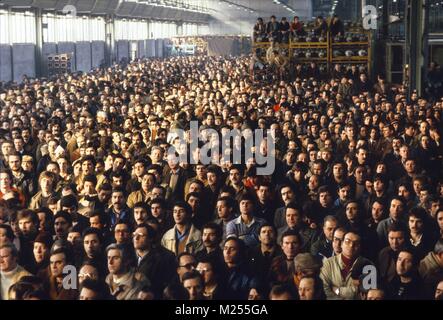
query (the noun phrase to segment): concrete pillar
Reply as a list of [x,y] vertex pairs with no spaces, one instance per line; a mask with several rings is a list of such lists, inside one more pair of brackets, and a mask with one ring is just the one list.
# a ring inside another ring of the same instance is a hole
[[110,66],[114,62],[116,61],[115,40],[115,34],[114,17],[112,16],[108,16],[105,20],[105,31],[106,35],[105,46],[105,62],[107,66]]
[[426,8],[429,5],[428,0],[407,0],[405,15],[406,44],[405,57],[405,61],[409,66],[409,97],[413,90],[417,90],[418,94],[421,95],[423,91],[424,76],[428,59],[428,30],[427,26],[429,18]]
[[366,0],[361,0],[361,17],[363,18],[365,15],[364,9],[366,5]]
[[177,22],[176,27],[177,25],[177,36],[182,36],[183,34],[183,22]]
[[37,77],[39,77],[43,76],[44,72],[44,58],[42,53],[43,45],[43,28],[42,9],[35,9],[35,14],[36,36],[36,46],[35,50],[36,60],[35,58],[36,64],[36,73]]

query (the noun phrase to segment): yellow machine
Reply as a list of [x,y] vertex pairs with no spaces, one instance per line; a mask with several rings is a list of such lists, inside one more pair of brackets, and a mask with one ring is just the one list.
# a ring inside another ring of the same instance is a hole
[[266,57],[266,61],[270,64],[275,63],[275,55],[273,51],[278,48],[279,55],[284,52],[283,56],[286,56],[289,62],[295,64],[308,64],[315,61],[319,65],[325,65],[329,71],[335,64],[340,64],[346,67],[355,64],[359,66],[364,66],[368,73],[371,74],[372,41],[371,37],[371,33],[361,28],[354,28],[346,31],[344,36],[333,38],[329,33],[324,37],[313,37],[308,35],[304,37],[291,38],[288,44],[275,44],[272,50],[272,42],[253,42],[252,49],[256,54]]

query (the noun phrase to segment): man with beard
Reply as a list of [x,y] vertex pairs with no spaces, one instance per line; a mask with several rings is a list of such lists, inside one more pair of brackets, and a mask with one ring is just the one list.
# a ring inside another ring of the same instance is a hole
[[220,181],[223,181],[221,172],[218,166],[214,165],[209,165],[211,166],[208,166],[206,174],[207,184],[204,191],[208,196],[209,200],[208,203],[208,207],[211,208],[215,207],[219,193],[221,185]]
[[20,243],[19,262],[26,270],[30,271],[33,267],[33,243],[38,233],[38,229],[39,223],[38,217],[33,210],[24,209],[19,211],[17,215],[17,219],[20,231]]
[[8,164],[12,174],[13,178],[12,183],[13,187],[17,188],[25,197],[28,202],[30,199],[31,195],[35,194],[36,190],[36,186],[34,181],[29,173],[25,172],[22,168],[22,156],[17,153],[13,153],[8,156]]

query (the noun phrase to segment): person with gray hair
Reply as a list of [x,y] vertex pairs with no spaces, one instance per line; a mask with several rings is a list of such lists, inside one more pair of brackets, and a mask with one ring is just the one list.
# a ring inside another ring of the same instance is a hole
[[137,300],[138,294],[145,286],[149,285],[148,279],[142,274],[131,268],[130,263],[132,260],[127,250],[124,246],[117,244],[111,244],[106,248],[107,262],[109,273],[106,279],[106,283],[109,287],[111,295],[113,295],[116,300]]
[[319,276],[322,265],[320,258],[309,253],[299,253],[294,259],[294,281],[297,288],[299,288],[302,278],[307,277],[317,277]]
[[427,294],[427,297],[432,298],[433,293],[437,284],[438,284],[439,280],[443,279],[443,239],[439,239],[435,245],[433,251],[428,253],[421,261],[419,267],[419,273],[424,282],[425,290]]
[[7,243],[0,246],[0,294],[1,300],[8,300],[12,297],[9,296],[9,288],[19,281],[22,277],[32,275],[22,267],[23,266],[18,265],[18,251],[14,244]]
[[317,241],[313,243],[310,249],[311,254],[315,256],[319,256],[323,258],[330,258],[333,254],[333,247],[332,247],[334,231],[338,225],[338,221],[336,217],[331,215],[329,215],[324,218],[322,232]]

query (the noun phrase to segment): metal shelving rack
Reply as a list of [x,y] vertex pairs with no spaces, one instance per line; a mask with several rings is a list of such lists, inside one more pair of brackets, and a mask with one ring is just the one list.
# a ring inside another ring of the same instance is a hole
[[[351,30],[350,33],[355,33],[364,34],[367,40],[363,41],[343,42],[335,42],[329,36],[330,42],[328,55],[331,66],[335,64],[365,64],[367,72],[370,76],[371,72],[371,63],[372,57],[371,42],[372,44],[371,36],[371,32],[360,30]],[[351,50],[349,49],[359,50],[363,49],[367,52],[367,56],[354,56],[348,57],[346,56],[334,57],[334,51],[337,50]]]
[[[319,41],[315,42],[305,42],[295,41],[297,42],[291,40],[289,47],[290,47],[290,54],[291,60],[296,64],[300,63],[304,64],[314,62],[324,64],[329,68],[329,59],[328,54],[329,40],[329,36],[327,36],[326,41],[320,42]],[[305,51],[310,50],[322,50],[326,53],[324,57],[294,57],[295,50]]]
[[[357,64],[361,65],[364,64],[369,75],[371,74],[371,67],[372,51],[371,53],[372,41],[371,32],[360,29],[351,29],[346,31],[346,33],[355,33],[361,35],[365,35],[365,41],[341,42],[335,42],[329,33],[328,33],[324,42],[309,42],[295,41],[291,38],[288,44],[278,44],[279,48],[287,49],[291,62],[298,64],[298,63],[307,64],[311,62],[315,62],[318,64],[326,64],[328,69],[330,71],[334,64],[344,64],[342,65]],[[294,57],[294,50],[308,51],[306,50],[324,50],[326,53],[324,57],[312,56],[314,57]],[[367,54],[366,56],[355,56],[348,57],[346,56],[334,57],[334,50],[352,50],[366,50]],[[266,56],[266,50],[271,46],[271,42],[252,42],[252,50],[261,49],[262,55]]]

